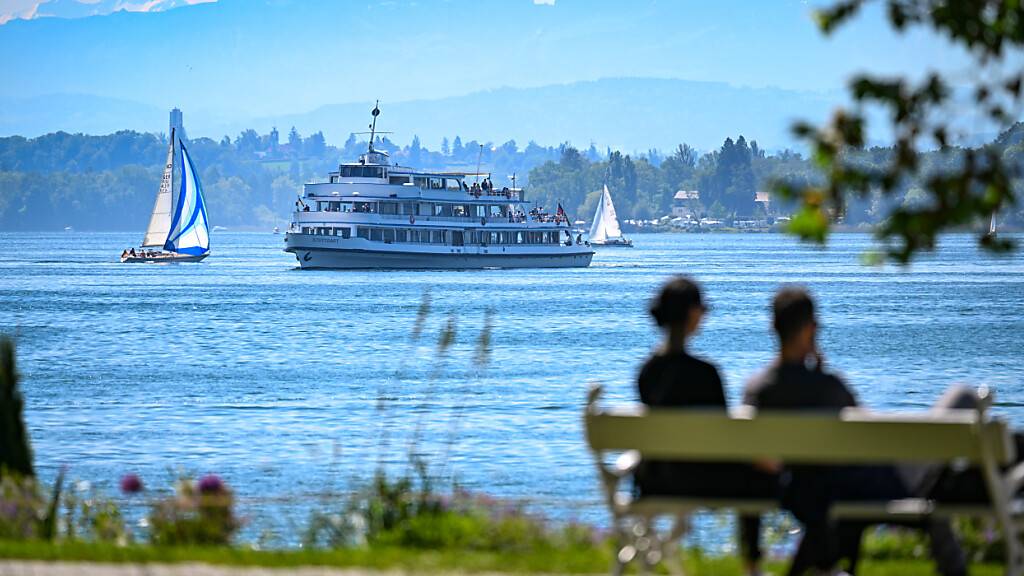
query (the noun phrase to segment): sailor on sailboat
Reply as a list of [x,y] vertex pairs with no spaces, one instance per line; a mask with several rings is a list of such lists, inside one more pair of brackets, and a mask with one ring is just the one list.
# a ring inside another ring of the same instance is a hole
[[174,149],[174,129],[172,128],[167,160],[149,224],[140,249],[130,248],[121,254],[121,262],[197,262],[209,255],[209,227],[206,206],[199,177],[183,142],[179,139],[180,155],[180,186],[176,205],[173,201]]
[[625,238],[622,234],[608,187],[604,184],[603,193],[599,201],[589,235],[590,244],[596,246],[611,246],[632,247],[634,243],[629,239]]

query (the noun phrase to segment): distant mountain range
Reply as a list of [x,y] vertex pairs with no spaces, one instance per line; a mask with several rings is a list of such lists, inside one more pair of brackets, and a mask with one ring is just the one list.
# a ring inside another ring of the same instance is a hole
[[[427,146],[436,147],[443,136],[485,140],[609,146],[629,151],[671,147],[683,140],[704,150],[719,145],[726,136],[742,133],[771,149],[794,144],[787,128],[793,118],[822,119],[841,96],[845,82],[856,71],[912,74],[967,65],[966,57],[934,34],[894,34],[886,24],[882,5],[867,6],[851,25],[826,38],[815,27],[806,0],[686,2],[599,0],[443,0],[228,0],[192,5],[196,0],[51,0],[36,6],[36,19],[14,19],[0,25],[0,53],[10,56],[0,68],[0,134],[36,135],[57,130],[109,133],[123,128],[162,132],[169,108],[182,108],[191,135],[233,136],[245,128],[288,130],[293,123],[303,133],[320,130],[335,144],[365,126],[373,100],[380,98],[385,112],[382,122],[404,144],[416,133]],[[14,6],[32,7],[32,0],[22,0],[0,11],[10,16]]]
[[[379,128],[394,132],[393,141],[406,144],[417,134],[425,146],[436,150],[442,137],[489,141],[499,144],[511,139],[524,146],[530,140],[546,145],[568,141],[583,148],[591,144],[629,151],[666,150],[684,142],[701,149],[717,148],[726,137],[742,134],[769,148],[783,148],[795,144],[788,127],[795,118],[821,120],[838,101],[837,96],[769,88],[743,88],[721,83],[649,78],[619,78],[532,88],[502,88],[455,97],[390,103],[384,94]],[[123,129],[156,132],[167,130],[167,111],[136,102],[83,95],[63,94],[32,98],[0,98],[0,135],[34,136],[58,130],[98,134]],[[186,124],[192,136],[233,137],[248,127],[264,132],[275,126],[284,134],[294,125],[303,135],[322,130],[330,143],[342,143],[351,132],[365,131],[372,102],[327,105],[305,113],[227,122],[211,114],[184,110]]]

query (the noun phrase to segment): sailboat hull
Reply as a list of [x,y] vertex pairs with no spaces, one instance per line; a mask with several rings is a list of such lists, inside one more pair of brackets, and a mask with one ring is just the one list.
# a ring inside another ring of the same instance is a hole
[[122,263],[162,263],[199,262],[206,258],[209,254],[194,255],[171,253],[162,252],[151,256],[128,256],[120,258]]
[[626,239],[620,239],[610,240],[595,242],[591,241],[591,246],[600,247],[625,247],[632,248],[633,244],[632,240]]

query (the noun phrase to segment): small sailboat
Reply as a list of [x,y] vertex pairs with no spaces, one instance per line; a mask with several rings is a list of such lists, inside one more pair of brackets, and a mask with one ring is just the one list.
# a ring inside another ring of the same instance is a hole
[[989,229],[986,236],[990,238],[995,238],[997,235],[997,231],[996,214],[994,211],[991,216]]
[[180,185],[176,204],[173,197],[174,162],[175,158],[174,130],[172,128],[167,161],[147,230],[139,250],[132,248],[124,251],[121,256],[121,262],[197,262],[209,255],[210,248],[207,210],[198,174],[183,142],[177,141],[180,152]]
[[603,246],[633,247],[633,242],[629,239],[625,238],[622,234],[608,187],[604,184],[603,193],[598,204],[589,234],[590,245]]

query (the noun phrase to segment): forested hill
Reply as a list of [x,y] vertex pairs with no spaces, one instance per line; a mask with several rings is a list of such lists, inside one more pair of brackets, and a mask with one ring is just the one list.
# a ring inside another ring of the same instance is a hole
[[[795,152],[766,153],[755,141],[738,134],[711,152],[702,153],[684,143],[668,152],[654,150],[632,155],[610,150],[578,149],[566,144],[557,147],[528,144],[464,141],[458,136],[443,139],[441,150],[428,150],[416,139],[401,147],[384,137],[374,145],[391,153],[393,162],[421,168],[475,171],[477,164],[492,173],[496,186],[510,185],[514,173],[519,185],[527,185],[527,198],[552,209],[560,202],[573,218],[590,219],[603,183],[607,183],[613,191],[621,219],[653,219],[669,214],[676,191],[699,191],[700,197],[686,203],[695,214],[726,218],[760,217],[785,214],[786,206],[776,201],[767,207],[754,201],[758,191],[765,191],[773,178],[812,181],[819,176],[808,161]],[[166,153],[166,136],[124,131],[104,136],[57,133],[30,139],[15,137],[0,138],[0,231],[33,230],[60,230],[69,225],[79,230],[142,230],[148,220]],[[203,138],[192,140],[188,146],[200,172],[213,224],[230,227],[250,226],[268,228],[286,223],[302,182],[323,177],[341,161],[352,161],[367,145],[351,135],[342,147],[328,146],[321,132],[303,137],[294,128],[287,134],[259,134],[252,130],[219,141]],[[847,224],[878,222],[888,204],[922,202],[926,197],[919,183],[907,181],[893,198],[869,197],[852,201],[847,208]],[[1024,171],[1024,123],[1005,131],[992,143]],[[924,157],[929,169],[940,170],[958,160],[956,150],[930,153]],[[873,148],[860,154],[856,161],[881,165],[891,156],[889,148]],[[1024,223],[1024,207],[1014,207],[1015,213],[1003,215],[1007,223]]]
[[[79,230],[142,230],[148,221],[167,150],[167,136],[125,131],[105,136],[59,133],[28,139],[19,136],[0,138],[0,231],[27,230],[60,230],[69,225]],[[198,167],[209,205],[211,224],[231,227],[246,226],[270,227],[286,223],[302,182],[324,177],[342,161],[353,161],[368,145],[352,136],[341,148],[327,145],[321,132],[304,137],[294,130],[287,134],[259,134],[249,129],[234,137],[216,141],[206,138],[193,139],[187,146]],[[417,138],[401,148],[385,138],[378,140],[376,147],[391,152],[393,160],[407,166],[475,170],[478,160],[483,169],[495,171],[495,183],[506,183],[510,175],[517,174],[522,184],[532,167],[560,157],[560,147],[544,147],[531,143],[522,148],[512,141],[500,144],[466,141],[455,135],[436,152],[421,147]],[[590,150],[592,160],[600,159],[597,150]]]

